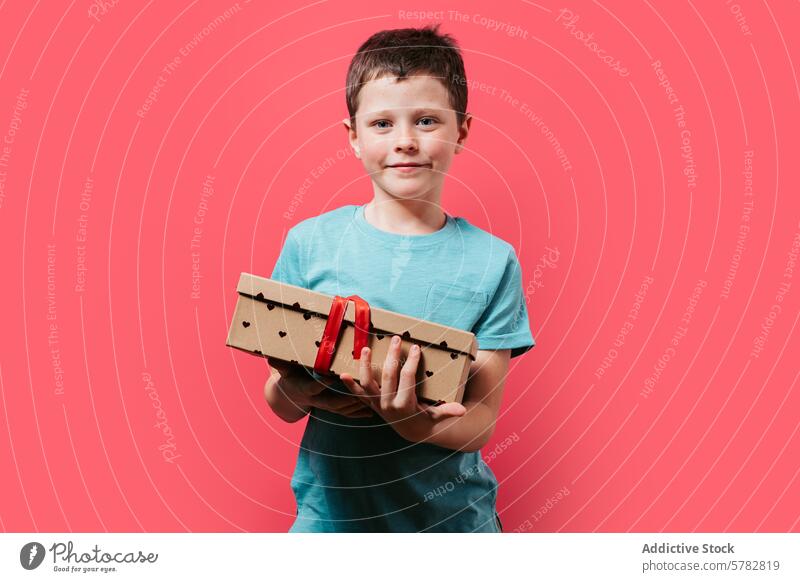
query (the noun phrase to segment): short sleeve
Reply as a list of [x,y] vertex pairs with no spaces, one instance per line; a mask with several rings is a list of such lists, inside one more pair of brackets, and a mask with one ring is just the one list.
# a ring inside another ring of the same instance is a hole
[[478,344],[478,349],[487,350],[511,349],[512,358],[523,354],[536,345],[530,330],[527,307],[522,285],[521,267],[513,249],[510,249],[506,261],[505,269],[499,284],[487,307],[473,328]]
[[301,253],[300,246],[293,231],[289,229],[283,247],[277,260],[270,278],[288,284],[307,288],[304,272],[301,261]]

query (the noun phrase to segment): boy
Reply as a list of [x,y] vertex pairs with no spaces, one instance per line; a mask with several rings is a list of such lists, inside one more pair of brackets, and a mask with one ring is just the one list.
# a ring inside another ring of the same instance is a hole
[[371,305],[474,332],[480,349],[471,367],[462,404],[449,403],[434,408],[417,402],[413,380],[420,354],[411,349],[403,366],[399,346],[392,343],[384,365],[380,386],[370,377],[370,351],[365,347],[358,379],[346,374],[329,381],[300,367],[271,361],[272,374],[265,387],[265,398],[275,413],[286,422],[294,422],[309,415],[291,485],[297,501],[297,517],[289,532],[502,532],[496,509],[497,480],[479,454],[494,429],[510,358],[523,353],[535,345],[529,329],[518,260],[511,245],[441,209],[442,184],[453,157],[463,149],[472,118],[466,113],[467,93],[463,61],[452,37],[438,34],[438,25],[419,29],[384,30],[373,35],[359,49],[348,69],[346,97],[350,116],[343,121],[352,148],[370,176],[374,197],[367,205],[346,206],[300,222],[289,231],[271,278],[332,295],[359,295]]

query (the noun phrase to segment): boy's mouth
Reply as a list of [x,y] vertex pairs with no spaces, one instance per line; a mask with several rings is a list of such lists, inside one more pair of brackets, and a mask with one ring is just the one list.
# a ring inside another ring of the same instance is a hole
[[399,163],[397,164],[390,165],[387,167],[398,168],[407,168],[426,167],[430,167],[430,164],[408,163]]

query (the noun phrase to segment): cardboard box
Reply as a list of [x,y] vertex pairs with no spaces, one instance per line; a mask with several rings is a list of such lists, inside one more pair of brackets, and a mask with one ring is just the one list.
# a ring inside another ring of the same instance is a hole
[[[228,334],[226,345],[254,354],[298,364],[313,369],[334,298],[328,295],[242,272],[237,289],[239,295]],[[421,354],[417,372],[417,395],[420,400],[431,402],[461,402],[470,367],[477,354],[477,341],[473,333],[370,306],[370,325],[366,345],[371,348],[372,375],[380,385],[383,364],[393,335],[401,335],[401,367],[414,343],[420,346]],[[356,305],[348,300],[338,339],[330,364],[330,371],[337,375],[346,372],[357,380],[360,376],[360,361],[353,358]]]

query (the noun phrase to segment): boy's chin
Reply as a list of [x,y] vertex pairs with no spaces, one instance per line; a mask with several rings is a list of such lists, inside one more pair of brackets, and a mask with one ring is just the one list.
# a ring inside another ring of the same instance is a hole
[[399,200],[423,200],[427,198],[426,193],[429,190],[425,189],[404,190],[400,189],[388,189],[390,190],[385,190],[391,198]]
[[433,185],[423,180],[409,180],[401,183],[392,182],[394,183],[379,184],[379,189],[393,198],[400,199],[423,199],[434,190]]

